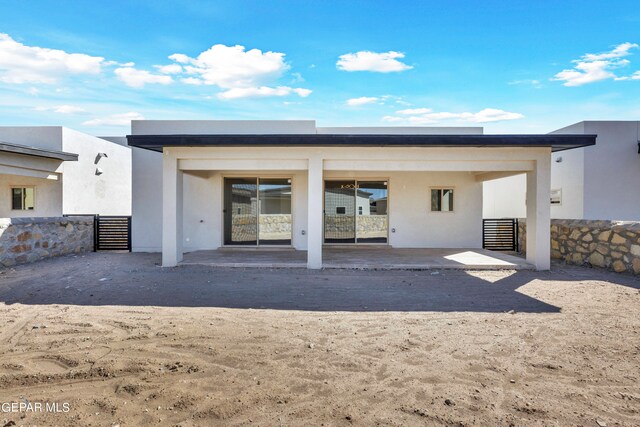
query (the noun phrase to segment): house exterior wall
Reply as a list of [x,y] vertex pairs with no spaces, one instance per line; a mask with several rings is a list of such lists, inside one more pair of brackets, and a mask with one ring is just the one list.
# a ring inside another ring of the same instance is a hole
[[391,133],[396,135],[398,134],[409,135],[422,134],[445,135],[479,135],[483,134],[483,127],[424,127],[426,126],[412,127],[395,126],[393,127],[317,127],[317,134],[355,134],[359,135],[376,134],[387,134]]
[[[162,244],[162,210],[159,205],[162,199],[162,157],[175,158],[182,175],[183,219],[181,243],[185,251],[216,248],[222,244],[222,186],[224,176],[249,177],[288,177],[292,178],[293,246],[298,249],[307,249],[309,193],[307,167],[310,158],[318,157],[323,159],[323,179],[388,180],[389,229],[395,228],[397,232],[389,234],[389,244],[395,247],[481,247],[482,183],[473,171],[490,171],[494,168],[533,169],[536,159],[549,156],[549,149],[481,149],[396,147],[392,148],[356,147],[246,147],[169,147],[164,154],[134,149],[133,251],[160,251]],[[430,212],[430,187],[452,187],[455,191],[455,212]],[[151,134],[154,129],[148,128],[144,131]]]
[[[476,181],[473,175],[467,172],[380,172],[373,174],[369,172],[326,171],[324,175],[325,180],[346,178],[388,181],[388,229],[396,229],[395,233],[389,232],[389,245],[400,248],[456,247],[479,248],[482,242],[481,218],[482,198],[482,183]],[[183,246],[185,251],[217,248],[223,245],[223,177],[290,177],[292,181],[292,213],[293,217],[292,246],[300,250],[307,250],[308,217],[307,213],[308,191],[306,171],[295,171],[287,172],[246,170],[246,171],[185,172],[183,178],[184,203],[183,212]],[[147,190],[142,189],[143,182],[134,187],[134,198],[132,243],[134,252],[157,252],[161,250],[162,221],[161,210],[156,206],[161,198],[145,196],[138,198],[137,193],[151,189],[162,191],[145,179],[144,186]],[[430,187],[445,187],[454,189],[454,212],[430,212]],[[156,184],[161,181],[161,171],[157,171]],[[150,168],[145,168],[145,178],[149,178]],[[138,157],[135,149],[134,156],[137,165]]]
[[640,139],[640,122],[636,121],[584,121],[585,134],[593,133],[598,135],[596,146],[584,150],[584,219],[600,219],[630,221],[640,221],[640,162],[640,155],[638,151],[638,143]]
[[[36,186],[36,207],[34,211],[27,211],[26,216],[55,216],[69,214],[131,215],[132,166],[131,149],[115,143],[63,127],[44,127],[0,127],[0,141],[40,148],[78,154],[78,160],[62,162],[55,171],[58,176],[58,181],[53,181],[40,179],[35,181],[23,177],[19,179],[7,176],[0,181],[0,200],[5,197],[8,189],[7,185],[31,183]],[[29,170],[29,162],[41,163],[53,161],[30,156],[24,167]],[[12,211],[6,215],[0,212],[0,216],[24,216],[21,211]],[[101,159],[96,165],[95,161],[98,153],[106,153],[108,157]],[[96,167],[103,169],[103,174],[96,175]]]
[[[0,218],[35,217],[54,217],[62,215],[62,180],[52,180],[18,175],[0,174]],[[30,186],[35,187],[35,205],[34,210],[12,210],[11,187]]]
[[[551,190],[561,189],[563,202],[559,205],[551,205],[551,217],[555,219],[570,219],[640,221],[640,186],[636,185],[640,180],[640,156],[637,145],[640,137],[640,121],[585,121],[551,132],[561,134],[597,134],[597,145],[589,147],[552,153],[551,158]],[[526,191],[525,180],[522,175],[484,182],[483,217],[488,218],[512,217],[519,218],[526,216],[526,207],[524,202]]]
[[526,217],[526,174],[520,174],[514,176],[487,181],[483,182],[483,218],[519,218]]
[[158,252],[162,245],[162,153],[131,147],[133,164],[132,175],[132,232],[131,237],[133,250],[140,252]]
[[62,151],[62,127],[58,126],[0,126],[0,141],[9,143],[29,146],[37,148],[52,150]]
[[[131,215],[131,191],[132,183],[131,176],[132,164],[130,148],[63,127],[62,151],[79,154],[78,162],[64,162],[63,167],[63,213],[69,214]],[[108,155],[95,163],[98,153],[105,153]],[[95,174],[98,167],[104,172],[99,175]]]

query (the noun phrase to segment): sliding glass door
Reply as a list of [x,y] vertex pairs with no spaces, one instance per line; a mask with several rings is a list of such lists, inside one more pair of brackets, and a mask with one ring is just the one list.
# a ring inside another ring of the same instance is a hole
[[387,197],[388,197],[387,182],[381,181],[357,181],[357,190],[356,237],[358,243],[387,243],[388,231]]
[[388,234],[387,198],[388,194],[386,181],[367,181],[341,180],[339,181],[325,181],[324,201],[325,205],[324,214],[324,243],[386,243]]
[[257,182],[256,178],[226,178],[224,181],[224,239],[225,245],[257,245]]
[[250,246],[263,245],[290,245],[292,228],[291,201],[291,179],[257,178],[224,178],[224,245],[246,245]]
[[291,205],[291,179],[266,179],[258,178],[259,198],[258,239],[259,245],[291,245],[292,222]]
[[326,181],[324,195],[325,210],[324,221],[324,231],[325,243],[355,243],[355,181]]

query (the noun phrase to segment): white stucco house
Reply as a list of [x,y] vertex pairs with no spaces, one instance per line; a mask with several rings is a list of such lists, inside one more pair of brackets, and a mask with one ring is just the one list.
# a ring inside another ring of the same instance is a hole
[[[640,121],[583,121],[552,132],[553,135],[568,134],[597,134],[597,145],[563,152],[554,152],[551,156],[551,192],[550,197],[551,219],[615,220],[630,221],[640,221],[640,147]],[[526,216],[526,176],[520,175],[492,181],[484,182],[484,218],[521,218]]]
[[51,217],[74,214],[131,215],[131,149],[126,146],[59,126],[0,127],[0,218],[29,217]]
[[551,152],[594,145],[595,135],[482,135],[482,128],[318,128],[313,120],[288,121],[133,121],[128,143],[133,149],[132,247],[134,251],[162,251],[162,266],[177,266],[185,252],[235,246],[284,247],[307,251],[307,268],[322,268],[323,245],[387,245],[392,248],[482,248],[483,181],[522,173],[526,176],[528,233],[527,260],[540,270],[550,267],[550,169]]

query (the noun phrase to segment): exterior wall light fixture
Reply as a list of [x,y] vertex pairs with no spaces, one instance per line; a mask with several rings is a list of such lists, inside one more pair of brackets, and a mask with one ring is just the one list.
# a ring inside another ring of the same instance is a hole
[[95,159],[94,164],[97,164],[100,160],[100,159],[104,157],[108,157],[109,156],[105,153],[101,152],[99,153],[98,153]]

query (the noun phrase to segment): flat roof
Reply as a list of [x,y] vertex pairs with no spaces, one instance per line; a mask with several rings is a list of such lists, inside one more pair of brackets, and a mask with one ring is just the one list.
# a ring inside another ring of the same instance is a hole
[[78,154],[60,151],[43,149],[22,145],[3,142],[0,141],[0,152],[9,152],[14,154],[18,154],[66,161],[78,161]]
[[283,147],[299,146],[303,147],[316,146],[334,147],[339,146],[401,147],[495,147],[550,147],[554,152],[595,145],[597,135],[573,134],[515,135],[444,135],[422,134],[182,134],[170,135],[166,134],[154,135],[144,134],[142,135],[127,135],[128,145],[160,152],[165,147],[245,146],[250,147],[262,146]]

